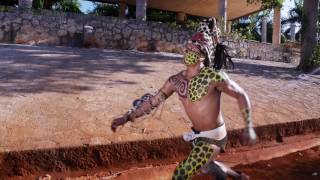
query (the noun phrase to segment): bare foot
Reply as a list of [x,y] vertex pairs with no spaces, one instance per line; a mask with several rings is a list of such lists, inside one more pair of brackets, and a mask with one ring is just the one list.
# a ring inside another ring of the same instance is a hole
[[241,176],[236,179],[238,180],[250,180],[250,177],[244,173],[242,172],[238,172],[240,175]]
[[51,176],[48,174],[45,175],[40,177],[36,180],[51,180]]

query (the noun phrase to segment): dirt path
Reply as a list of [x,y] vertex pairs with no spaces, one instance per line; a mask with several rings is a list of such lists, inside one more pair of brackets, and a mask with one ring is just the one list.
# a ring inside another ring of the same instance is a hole
[[[246,172],[251,176],[253,180],[274,179],[299,179],[308,178],[303,180],[316,179],[316,176],[320,177],[320,140],[320,133],[315,134],[285,138],[283,143],[271,142],[259,144],[251,147],[242,147],[234,149],[230,149],[225,153],[218,157],[218,160],[238,170]],[[173,163],[166,161],[154,162],[148,165],[138,164],[132,164],[130,169],[124,170],[120,170],[118,171],[109,169],[98,172],[82,172],[84,175],[68,174],[51,174],[52,177],[57,179],[61,178],[71,180],[94,180],[103,179],[126,180],[142,180],[146,179],[151,180],[170,180],[175,167],[177,166],[177,162]],[[208,177],[201,175],[199,175],[193,179],[208,179]],[[300,176],[296,176],[297,172],[301,172]],[[282,176],[277,175],[282,172]]]
[[[138,163],[142,168],[149,164],[153,165],[164,164],[158,160],[164,160],[170,164],[181,160],[189,150],[190,145],[182,141],[181,136],[185,131],[190,131],[190,124],[176,95],[171,98],[154,114],[127,124],[114,133],[109,129],[112,119],[121,115],[129,109],[133,100],[148,92],[155,92],[168,77],[184,69],[180,55],[157,53],[144,53],[133,51],[128,51],[55,47],[42,47],[0,44],[0,178],[5,173],[15,176],[24,176],[55,172],[66,173],[79,171],[79,176],[88,173],[93,173],[107,169],[109,175],[124,169],[129,169]],[[258,134],[263,140],[267,140],[295,135],[309,133],[320,129],[320,113],[319,109],[320,85],[319,75],[298,78],[299,72],[295,71],[292,64],[239,59],[235,59],[235,69],[227,72],[231,78],[240,84],[249,94],[253,107],[254,126],[258,129]],[[228,130],[230,148],[239,146],[237,141],[240,128],[245,127],[236,101],[227,96],[223,96],[223,112]],[[139,164],[142,160],[146,164]]]
[[314,148],[299,152],[290,154],[286,156],[278,158],[273,159],[268,161],[261,161],[253,164],[242,166],[238,166],[234,168],[238,170],[242,171],[248,174],[254,180],[270,179],[275,180],[285,180],[283,179],[292,180],[320,180],[320,146]]
[[[168,77],[184,69],[181,55],[157,53],[144,53],[133,51],[127,51],[104,49],[87,49],[56,47],[43,47],[0,44],[0,152],[73,147],[87,145],[101,145],[131,141],[148,140],[181,136],[185,131],[189,131],[190,123],[185,115],[176,94],[166,102],[161,115],[160,110],[153,116],[149,116],[135,122],[127,124],[116,133],[111,133],[110,124],[112,119],[121,115],[129,109],[133,100],[148,92],[153,92],[160,88]],[[239,59],[235,59],[235,69],[228,72],[231,78],[240,84],[249,94],[253,107],[254,126],[258,126],[306,120],[319,118],[320,79],[316,76],[303,79],[298,78],[299,72],[295,71],[293,64]],[[238,129],[244,126],[236,101],[227,96],[223,96],[223,112],[228,130]]]

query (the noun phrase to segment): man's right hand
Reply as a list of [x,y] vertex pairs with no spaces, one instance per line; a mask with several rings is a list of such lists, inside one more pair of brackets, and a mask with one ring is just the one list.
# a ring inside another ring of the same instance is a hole
[[115,132],[118,126],[123,125],[128,121],[128,117],[125,115],[119,118],[114,119],[111,125],[111,128],[113,132]]

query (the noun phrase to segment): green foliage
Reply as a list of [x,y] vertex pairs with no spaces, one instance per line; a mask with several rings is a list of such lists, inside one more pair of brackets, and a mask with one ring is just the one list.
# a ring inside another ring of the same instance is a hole
[[229,37],[235,40],[239,40],[246,39],[246,38],[242,33],[237,31],[236,29],[235,31],[231,31],[230,33],[225,34],[225,36]]
[[32,5],[34,9],[38,10],[43,9],[44,4],[44,0],[33,0],[33,5]]
[[101,16],[113,16],[118,17],[119,11],[119,7],[118,5],[103,3],[97,3],[94,5],[96,5],[94,9],[89,13],[91,14],[95,14]]
[[251,4],[254,3],[258,2],[262,2],[263,9],[266,9],[274,7],[282,7],[282,5],[284,2],[284,0],[247,0],[247,2]]
[[175,21],[174,21],[170,23],[168,23],[170,27],[177,29],[183,29],[192,30],[196,30],[198,27],[199,26],[199,22],[194,20],[187,19],[183,24],[180,24]]
[[5,6],[0,5],[0,12],[9,12],[13,11],[12,8],[13,7]]
[[80,6],[80,4],[78,0],[61,0],[57,1],[53,6],[54,11],[55,10],[67,12],[80,13],[81,13]]
[[320,67],[320,45],[317,45],[314,50],[312,55],[310,63],[311,67],[316,68],[316,67]]
[[187,15],[186,19],[183,23],[179,23],[177,22],[175,17],[173,17],[172,22],[169,23],[170,26],[174,28],[180,29],[195,30],[199,27],[199,23],[205,18],[202,17],[190,15]]
[[[149,8],[147,10],[147,21],[155,21],[160,22],[167,23],[170,27],[178,29],[190,29],[195,30],[198,26],[199,22],[204,18],[202,17],[190,15],[187,15],[185,22],[181,23],[178,23],[176,20],[176,13],[174,12],[167,11]],[[127,18],[135,18],[135,6],[129,5],[128,4],[128,9]]]
[[146,13],[147,17],[148,20],[152,21],[165,22],[170,23],[174,21],[175,21],[176,14],[177,13],[163,10],[160,10],[148,8]]
[[0,6],[1,5],[9,6],[18,5],[18,0],[1,0],[0,2]]
[[[289,17],[282,19],[281,23],[283,27],[281,28],[285,31],[283,31],[283,35],[288,39],[290,39],[290,25],[288,28],[288,25],[293,24],[301,24],[302,20],[303,12],[303,4],[301,0],[295,0],[294,2],[295,6],[291,9],[289,11]],[[295,39],[298,41],[300,37],[301,30],[300,28],[296,34],[296,35]]]
[[194,20],[190,19],[187,19],[184,25],[185,28],[195,30],[199,27],[199,21]]
[[294,2],[295,6],[291,9],[289,11],[289,17],[286,18],[282,20],[282,24],[297,23],[301,23],[302,19],[303,9],[303,4],[301,0],[295,0]]
[[[268,11],[261,13],[257,13],[241,19],[234,21],[232,28],[233,32],[238,34],[237,36],[241,38],[246,39],[252,40],[259,41],[261,40],[261,36],[260,31],[262,23],[262,18],[268,15],[269,11]],[[272,32],[272,31],[273,30],[269,31]]]

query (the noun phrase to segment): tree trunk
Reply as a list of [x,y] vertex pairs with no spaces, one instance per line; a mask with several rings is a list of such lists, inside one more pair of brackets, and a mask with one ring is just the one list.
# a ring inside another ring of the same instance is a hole
[[299,70],[308,71],[309,71],[313,68],[311,63],[311,59],[313,51],[316,46],[317,42],[316,38],[317,36],[317,30],[318,10],[318,6],[319,0],[304,0],[303,8],[302,27],[302,38],[301,55],[301,59],[300,63],[298,67]]
[[19,0],[18,2],[19,8],[25,9],[28,8],[32,8],[32,6],[33,0]]

